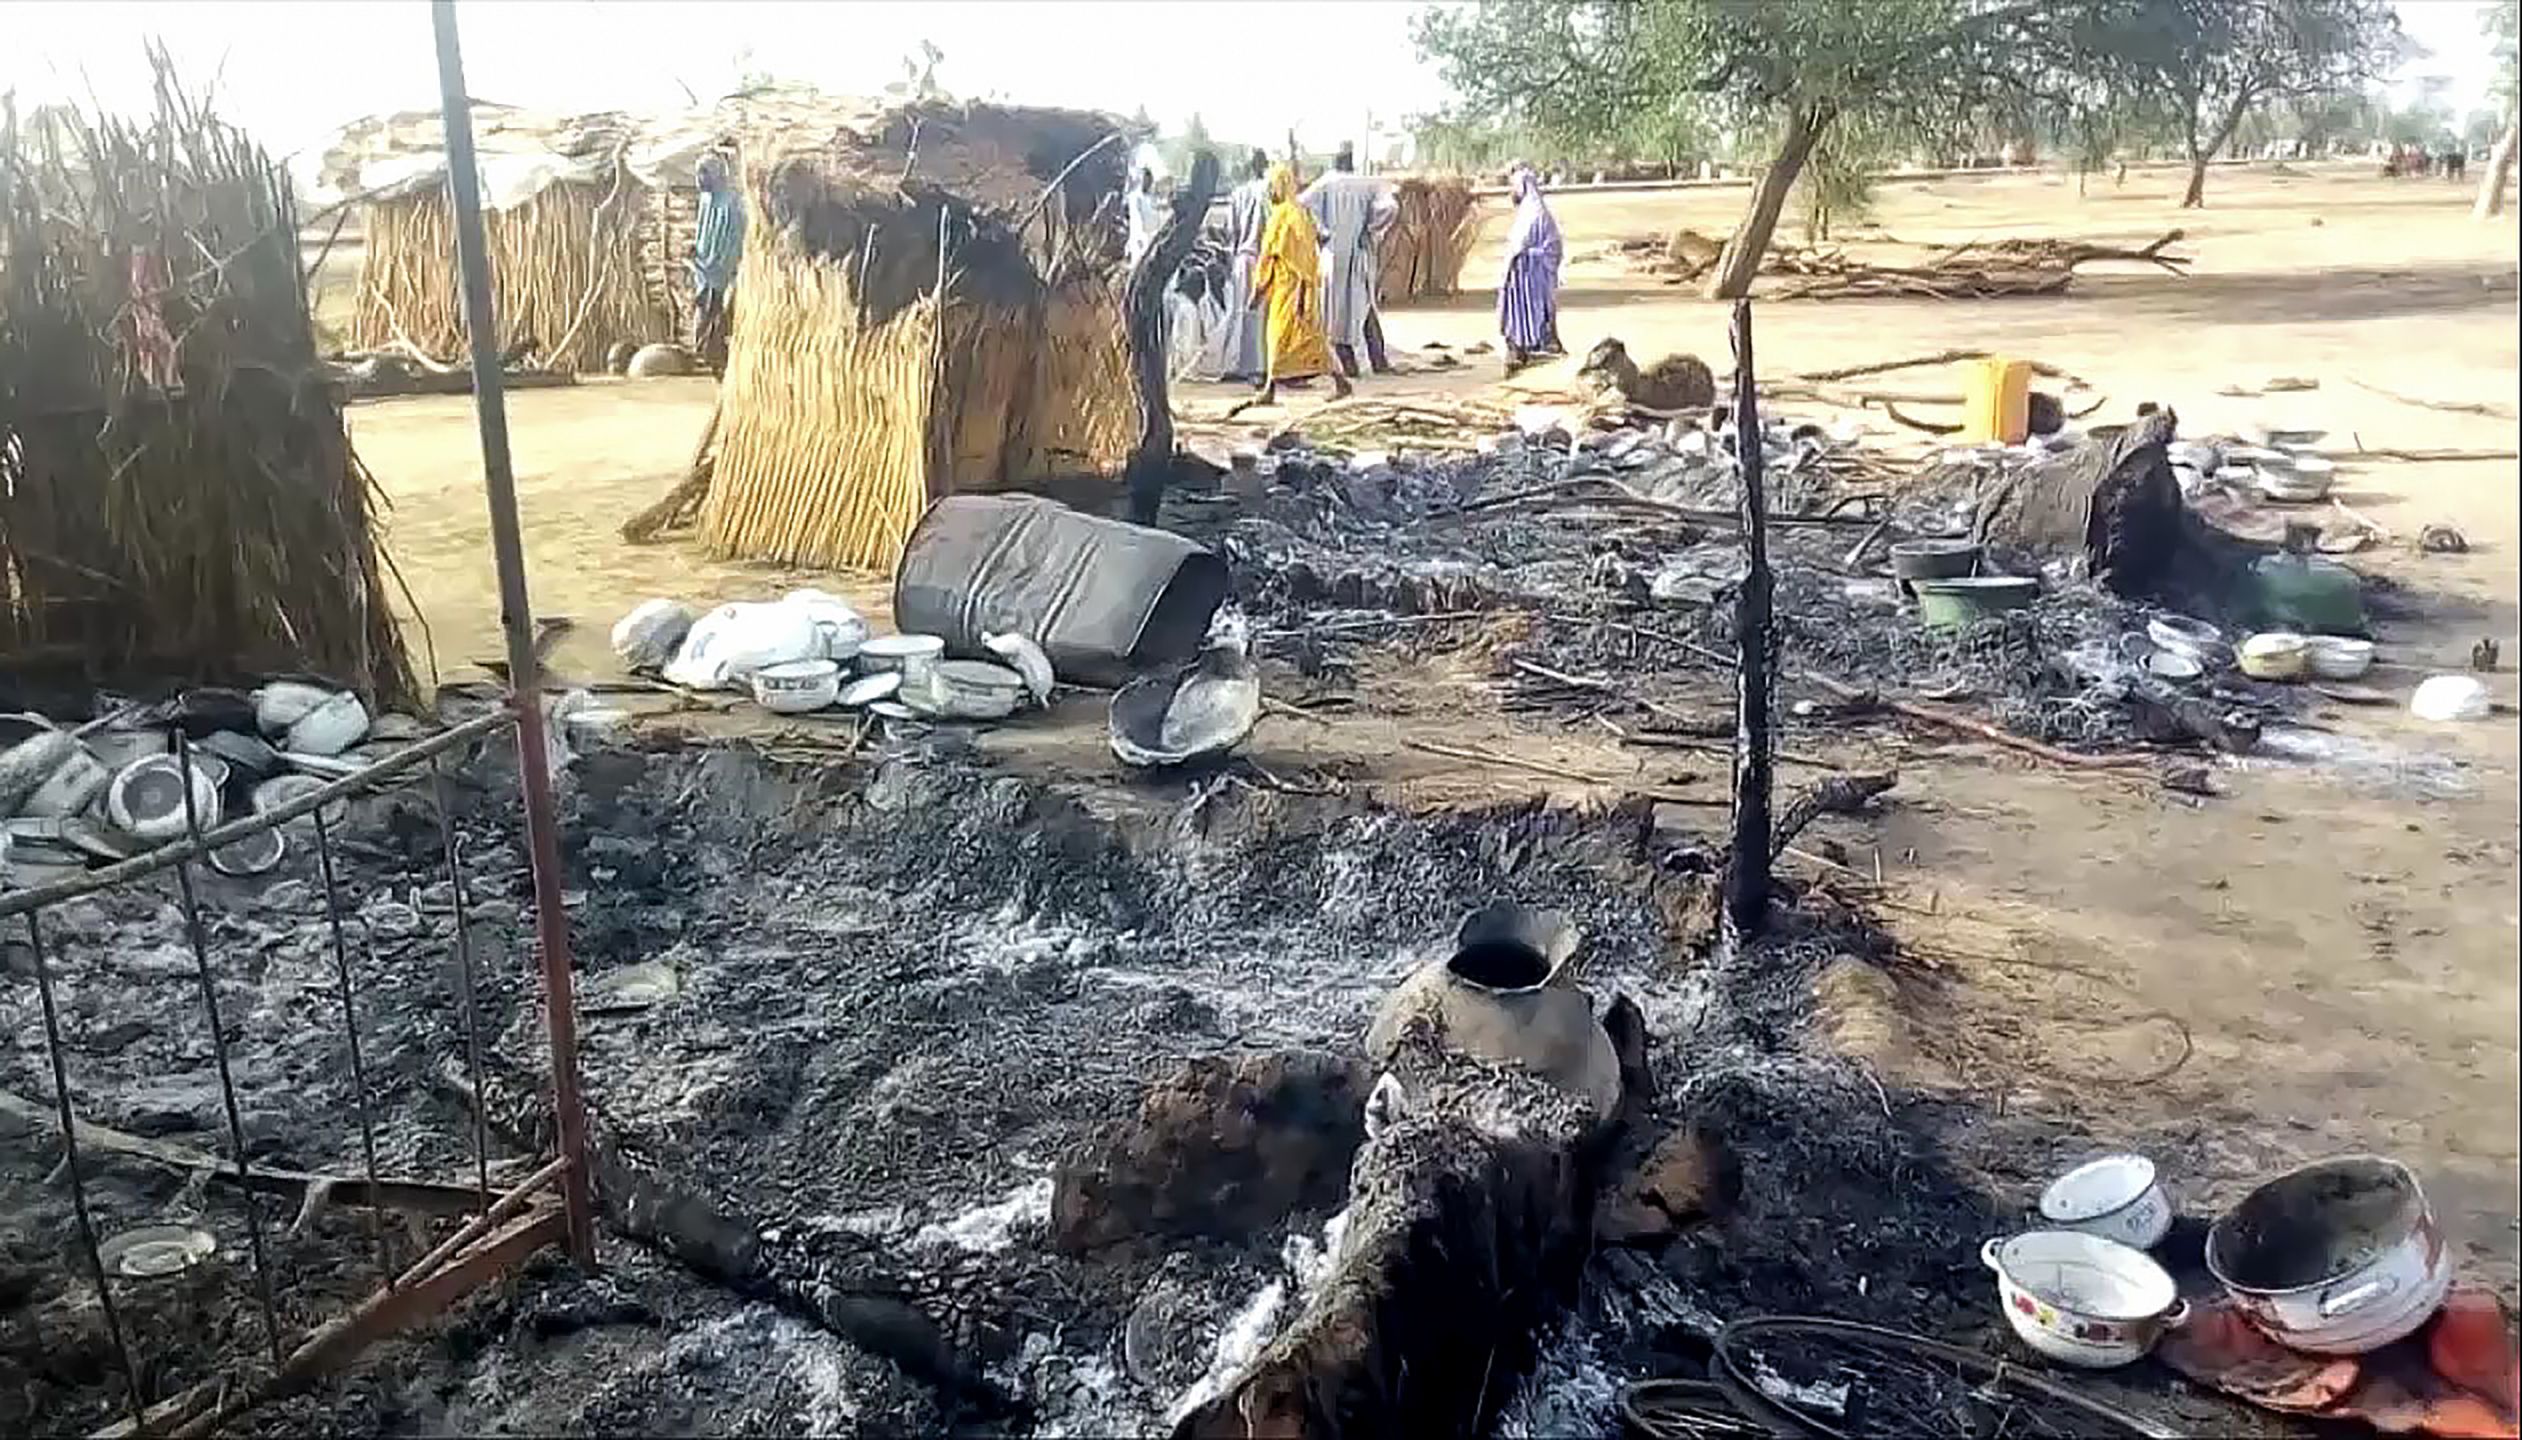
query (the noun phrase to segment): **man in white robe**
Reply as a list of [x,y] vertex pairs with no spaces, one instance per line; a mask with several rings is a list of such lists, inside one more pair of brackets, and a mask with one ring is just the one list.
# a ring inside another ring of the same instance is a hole
[[1252,281],[1270,208],[1266,177],[1269,165],[1267,153],[1256,149],[1248,161],[1248,178],[1229,192],[1227,237],[1231,250],[1231,271],[1227,295],[1223,297],[1229,333],[1224,344],[1224,379],[1255,382],[1264,374],[1263,320],[1254,296]]
[[1156,195],[1152,170],[1142,167],[1133,174],[1125,200],[1128,225],[1125,248],[1125,261],[1133,268],[1151,244],[1165,217],[1166,208],[1162,200]]
[[1384,183],[1355,173],[1354,149],[1344,143],[1335,154],[1333,169],[1308,188],[1300,198],[1314,218],[1323,240],[1324,325],[1342,369],[1351,376],[1358,374],[1356,352],[1360,345],[1368,347],[1370,362],[1379,374],[1387,371],[1380,325],[1375,319],[1378,245],[1398,214],[1397,199]]

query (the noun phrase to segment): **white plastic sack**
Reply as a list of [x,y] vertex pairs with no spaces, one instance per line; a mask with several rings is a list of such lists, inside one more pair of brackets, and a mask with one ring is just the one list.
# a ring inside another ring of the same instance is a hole
[[627,669],[638,671],[662,667],[674,657],[696,621],[694,608],[673,599],[648,599],[632,609],[611,629],[611,648]]
[[2470,675],[2435,675],[2420,683],[2412,696],[2409,708],[2417,717],[2431,721],[2472,721],[2486,718],[2492,711],[2488,688]]
[[734,603],[719,607],[697,621],[663,674],[669,683],[694,689],[738,688],[747,683],[754,671],[769,665],[821,656],[821,641],[812,614],[806,607],[779,603]]
[[735,603],[722,606],[697,620],[663,673],[667,682],[693,689],[741,688],[758,669],[800,659],[852,660],[869,634],[867,622],[838,597],[814,589],[799,589],[773,603]]

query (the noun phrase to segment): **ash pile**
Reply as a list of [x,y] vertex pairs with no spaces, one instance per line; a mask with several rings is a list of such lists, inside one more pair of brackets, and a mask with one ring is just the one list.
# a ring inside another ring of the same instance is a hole
[[[2277,551],[2210,525],[2187,505],[2173,464],[2176,417],[2154,411],[2134,424],[1903,463],[1868,450],[1852,431],[1782,417],[1761,427],[1777,611],[1788,678],[1817,676],[1805,719],[1854,691],[1966,706],[2013,735],[2080,752],[2169,743],[2249,748],[2261,725],[2293,712],[2300,692],[2235,672],[2225,635],[2289,617],[2264,615],[2254,571]],[[1518,615],[1526,629],[1500,653],[1528,700],[1552,672],[1605,683],[1654,714],[1731,667],[1732,594],[1750,567],[1741,535],[1739,436],[1721,407],[1714,422],[1603,430],[1544,414],[1453,456],[1314,447],[1292,432],[1236,462],[1219,496],[1184,508],[1184,528],[1203,532],[1229,561],[1246,606],[1268,626],[1264,642],[1312,676],[1338,678],[1360,638],[1434,648],[1460,639],[1447,623]],[[2356,615],[2322,628],[2361,629]],[[1948,594],[1922,598],[1919,578]]]
[[[1687,1345],[1699,1318],[1795,1308],[1859,1271],[1877,1276],[1886,1315],[1965,1314],[1981,1281],[1965,1245],[1985,1229],[1986,1203],[1909,1128],[1872,1122],[1876,1094],[1853,1068],[1798,1038],[1810,968],[1866,940],[1817,933],[1762,960],[1697,964],[1696,880],[1663,862],[1645,810],[1584,817],[1528,806],[1411,817],[1332,797],[1131,795],[1023,780],[935,738],[887,744],[861,784],[735,750],[583,753],[564,819],[600,1206],[618,1243],[596,1277],[549,1265],[447,1330],[394,1344],[350,1380],[256,1413],[255,1433],[741,1430],[764,1433],[1155,1434],[1217,1398],[1325,1292],[1372,1118],[1362,1039],[1379,999],[1447,953],[1450,921],[1506,895],[1565,914],[1585,937],[1573,964],[1597,998],[1626,997],[1650,1039],[1637,1098],[1649,1134],[1693,1122],[1742,1162],[1723,1231],[1600,1263],[1573,1327],[1461,1377],[1467,1408],[1603,1421],[1602,1369],[1638,1346]],[[524,846],[497,793],[453,787],[469,904],[463,919],[397,809],[343,815],[336,853],[381,1170],[469,1178],[475,1115],[487,1120],[495,1174],[533,1163],[540,1051],[521,906]],[[250,1157],[258,1166],[357,1173],[360,1146],[320,880],[296,865],[202,888]],[[86,1116],[166,1143],[221,1150],[217,1066],[171,895],[135,889],[65,911],[51,942]],[[71,1265],[73,1223],[37,1123],[4,1173],[16,1220],[7,1259],[31,1298],[0,1347],[48,1431],[106,1424],[121,1398],[97,1325]],[[238,1196],[138,1157],[119,1157],[94,1187],[102,1227],[187,1223],[216,1238],[219,1288],[136,1311],[172,1388],[261,1345]],[[312,1323],[373,1277],[374,1237],[358,1211],[335,1206],[300,1228],[284,1196],[259,1211],[288,1327]],[[447,971],[460,922],[481,966],[479,1083]],[[11,1090],[47,1094],[33,1000],[11,1002]]]

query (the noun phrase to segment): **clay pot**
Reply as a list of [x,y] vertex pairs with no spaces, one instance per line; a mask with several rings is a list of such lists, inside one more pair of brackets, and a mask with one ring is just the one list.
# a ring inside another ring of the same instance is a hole
[[1618,1055],[1567,965],[1578,936],[1562,916],[1500,901],[1472,914],[1460,926],[1452,954],[1411,974],[1387,999],[1367,1037],[1367,1054],[1378,1065],[1390,1065],[1406,1022],[1417,1015],[1430,1018],[1448,1049],[1492,1064],[1521,1066],[1586,1101],[1598,1122],[1608,1122],[1620,1107],[1621,1083]]

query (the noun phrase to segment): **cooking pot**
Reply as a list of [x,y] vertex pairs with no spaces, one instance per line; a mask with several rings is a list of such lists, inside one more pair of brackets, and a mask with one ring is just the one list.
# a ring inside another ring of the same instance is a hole
[[2346,1355],[2369,1352],[2413,1333],[2442,1305],[2453,1280],[2453,1262],[2414,1174],[2398,1162],[2374,1155],[2349,1155],[2308,1164],[2259,1186],[2211,1226],[2205,1248],[2206,1265],[2244,1315],[2277,1342],[2310,1353]]
[[2146,1354],[2165,1332],[2186,1323],[2190,1311],[2168,1273],[2143,1252],[2103,1237],[2078,1231],[2046,1230],[1986,1241],[1981,1250],[1982,1261],[1996,1274],[2001,1306],[2012,1329],[2029,1348],[2048,1358],[2084,1368],[2102,1369],[2131,1363]]
[[1520,1066],[1586,1101],[1597,1122],[1608,1122],[1618,1112],[1622,1085],[1617,1054],[1568,964],[1579,938],[1576,931],[1562,915],[1499,901],[1472,913],[1459,926],[1453,953],[1416,971],[1389,996],[1370,1029],[1366,1047],[1370,1059],[1388,1068],[1395,1062],[1400,1037],[1412,1016],[1429,1017],[1448,1049],[1494,1064]]

